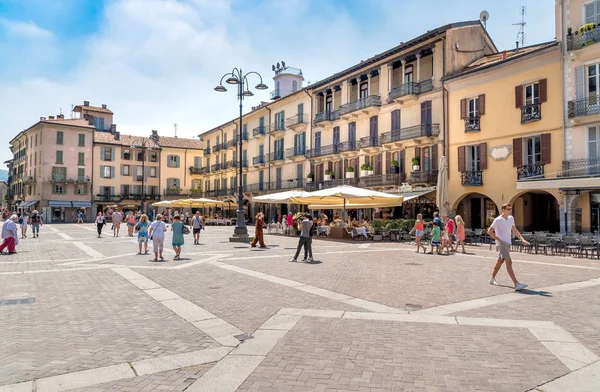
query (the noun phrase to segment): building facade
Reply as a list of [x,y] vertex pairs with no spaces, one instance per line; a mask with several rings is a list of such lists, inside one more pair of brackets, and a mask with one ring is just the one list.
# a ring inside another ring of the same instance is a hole
[[562,99],[559,92],[561,83],[560,47],[557,41],[486,56],[470,64],[462,70],[446,78],[445,85],[448,90],[449,114],[449,131],[447,156],[449,168],[449,201],[451,209],[465,219],[467,227],[475,229],[488,227],[500,211],[502,204],[508,203],[512,204],[517,228],[527,231],[559,231],[560,208],[563,198],[556,188],[540,187],[536,183],[560,172],[562,165]]

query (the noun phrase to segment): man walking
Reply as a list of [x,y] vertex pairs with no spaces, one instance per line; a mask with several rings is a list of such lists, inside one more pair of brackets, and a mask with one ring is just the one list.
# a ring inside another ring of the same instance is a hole
[[267,247],[264,242],[264,235],[263,230],[265,225],[264,222],[264,215],[261,211],[255,217],[256,221],[255,226],[255,236],[251,244],[252,247],[256,247],[257,242],[259,244],[261,248],[267,248]]
[[305,214],[301,223],[301,232],[296,253],[293,258],[288,261],[292,262],[296,262],[302,248],[302,247],[306,247],[305,256],[304,262],[308,261],[306,258],[307,253],[310,249],[310,259],[312,262],[312,248],[308,249],[308,243],[311,237],[311,230],[313,222],[309,219],[308,214]]
[[113,236],[115,237],[119,237],[120,227],[123,217],[117,208],[115,210],[112,215],[113,232]]
[[18,232],[16,223],[18,220],[18,215],[14,214],[2,224],[2,228],[1,235],[3,242],[0,246],[0,253],[3,253],[4,249],[8,247],[8,254],[16,254],[16,246],[18,242]]
[[37,210],[34,210],[33,212],[30,220],[32,225],[33,238],[39,238],[39,233],[40,227],[43,223],[43,221]]
[[194,243],[195,245],[199,245],[199,243],[200,233],[203,228],[203,219],[199,211],[198,212],[197,210],[195,215],[192,219],[192,227],[193,231]]
[[511,232],[515,234],[525,246],[530,244],[524,239],[518,230],[515,225],[514,217],[510,214],[512,210],[511,205],[507,203],[502,205],[502,214],[495,218],[487,233],[496,241],[497,249],[499,253],[492,275],[489,281],[490,285],[499,285],[495,278],[503,263],[506,263],[507,271],[514,284],[515,291],[519,291],[527,287],[527,284],[519,283],[513,271],[510,251],[512,239],[511,238]]

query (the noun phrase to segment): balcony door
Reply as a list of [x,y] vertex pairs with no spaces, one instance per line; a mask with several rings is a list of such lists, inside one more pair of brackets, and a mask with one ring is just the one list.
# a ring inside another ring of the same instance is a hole
[[319,155],[321,147],[321,132],[315,132],[315,144],[314,148],[316,155]]
[[541,136],[535,136],[533,137],[523,139],[524,145],[524,155],[525,165],[533,166],[534,165],[540,165],[542,161],[541,146]]
[[353,150],[356,140],[356,123],[354,122],[352,122],[348,124],[348,141]]
[[370,145],[375,145],[377,144],[378,136],[378,116],[372,116],[370,119],[370,135],[369,133],[370,139]]
[[481,170],[480,165],[480,148],[478,144],[473,146],[466,146],[466,171],[477,172]]
[[404,84],[412,83],[413,81],[413,67],[412,65],[408,65],[405,67],[404,80]]
[[325,103],[325,112],[332,112],[333,110],[333,96],[330,94],[326,96]]
[[333,128],[333,142],[334,148],[338,148],[336,147],[339,146],[340,142],[340,128],[341,127],[337,126]]
[[368,95],[368,81],[364,81],[360,83],[359,98],[360,99],[366,98]]
[[597,175],[600,171],[600,166],[598,166],[600,162],[600,125],[596,125],[587,127],[587,153],[588,161],[586,165],[587,171],[589,175]]
[[[587,113],[597,113],[600,109],[600,105],[598,97],[600,93],[600,64],[593,64],[587,66],[587,80],[586,89],[585,93],[588,100],[586,109]],[[578,99],[583,97],[580,97],[581,93],[580,91],[575,91],[578,92]]]
[[421,103],[421,122],[422,134],[429,136],[431,136],[432,112],[432,105],[431,101],[425,101]]

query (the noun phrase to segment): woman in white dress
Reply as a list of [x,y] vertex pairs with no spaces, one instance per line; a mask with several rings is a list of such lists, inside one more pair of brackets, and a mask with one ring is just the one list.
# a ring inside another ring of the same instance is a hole
[[29,220],[28,214],[24,213],[21,216],[22,220],[21,221],[21,227],[22,237],[20,238],[27,238],[27,231]]

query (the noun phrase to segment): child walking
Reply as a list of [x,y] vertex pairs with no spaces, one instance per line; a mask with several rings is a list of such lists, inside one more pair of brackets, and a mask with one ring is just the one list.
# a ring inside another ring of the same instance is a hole
[[432,237],[431,244],[431,250],[428,254],[433,254],[433,249],[435,246],[436,250],[436,253],[440,255],[441,255],[440,247],[441,245],[441,230],[437,222],[435,220],[433,223]]

